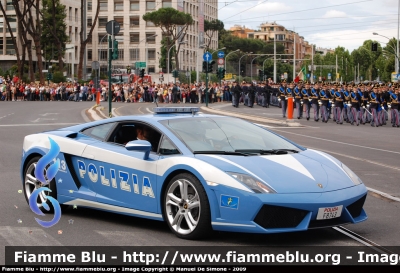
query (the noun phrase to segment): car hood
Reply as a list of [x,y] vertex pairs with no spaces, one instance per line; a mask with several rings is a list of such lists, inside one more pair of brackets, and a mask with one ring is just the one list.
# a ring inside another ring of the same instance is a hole
[[339,161],[332,157],[322,152],[311,150],[307,150],[296,154],[273,155],[251,156],[211,155],[203,155],[199,154],[195,157],[206,162],[226,172],[234,172],[248,174],[260,179],[270,186],[278,193],[311,193],[333,191],[350,187],[355,185],[344,171]]

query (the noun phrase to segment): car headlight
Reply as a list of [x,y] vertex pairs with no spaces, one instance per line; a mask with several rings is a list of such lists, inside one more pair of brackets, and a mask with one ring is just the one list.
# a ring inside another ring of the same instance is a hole
[[351,179],[354,184],[357,185],[362,184],[362,182],[360,178],[350,169],[345,165],[343,163],[341,164],[343,169],[348,175]]
[[248,187],[256,193],[276,193],[276,191],[275,191],[266,185],[258,179],[252,176],[245,174],[238,173],[232,172],[227,172],[227,173],[240,182]]

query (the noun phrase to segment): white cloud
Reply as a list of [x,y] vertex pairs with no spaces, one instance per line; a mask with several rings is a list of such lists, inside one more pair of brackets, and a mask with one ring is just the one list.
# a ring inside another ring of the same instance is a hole
[[331,11],[327,11],[322,17],[323,18],[332,18],[341,17],[345,17],[348,15],[345,12],[336,10],[329,10]]
[[[370,39],[385,42],[385,38],[371,35],[373,31],[389,37],[397,36],[397,9],[399,0],[329,0],[322,1],[308,0],[297,1],[289,0],[271,0],[262,4],[263,0],[257,1],[239,1],[224,8],[219,11],[219,19],[224,21],[225,27],[227,29],[236,24],[253,29],[258,29],[261,23],[275,21],[288,29],[294,29],[309,42],[319,47],[334,48],[338,46],[343,46],[350,51],[357,48],[362,45],[364,41]],[[220,7],[225,3],[219,2]],[[225,21],[226,17],[232,17]],[[348,17],[346,18],[336,18],[338,17]],[[256,7],[248,9],[256,5]]]

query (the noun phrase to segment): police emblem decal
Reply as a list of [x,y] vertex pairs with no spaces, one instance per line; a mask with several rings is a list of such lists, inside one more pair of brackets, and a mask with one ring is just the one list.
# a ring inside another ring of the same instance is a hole
[[220,204],[221,207],[224,207],[234,209],[238,209],[239,205],[239,197],[225,195],[221,195]]

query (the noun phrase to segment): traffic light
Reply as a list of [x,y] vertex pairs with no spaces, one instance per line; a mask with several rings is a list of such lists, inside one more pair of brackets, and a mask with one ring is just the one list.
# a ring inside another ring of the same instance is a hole
[[221,68],[218,68],[217,73],[217,78],[221,80],[225,77],[225,69]]
[[113,42],[114,46],[114,49],[112,53],[112,60],[117,60],[118,58],[118,42],[115,38]]
[[378,43],[372,43],[372,49],[370,50],[374,51],[378,51]]
[[208,73],[212,73],[213,69],[213,65],[215,64],[215,61],[212,61],[208,63],[207,66],[207,71]]
[[145,69],[141,69],[140,72],[139,76],[142,78],[144,78],[145,73]]
[[203,61],[202,72],[206,73],[208,68],[208,64],[207,61]]
[[221,79],[224,79],[225,78],[225,74],[226,70],[223,68],[221,68],[220,72],[221,70],[220,75]]
[[130,74],[131,73],[131,69],[130,66],[127,66],[127,74]]
[[263,81],[264,75],[264,71],[260,70],[259,71],[259,80],[262,81]]
[[47,76],[47,78],[46,78],[48,81],[53,79],[53,77],[52,73],[48,73]]
[[179,71],[175,70],[172,72],[174,78],[178,78],[179,76]]

